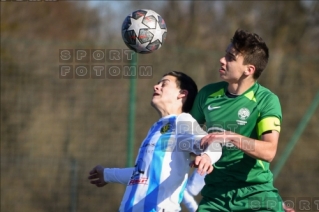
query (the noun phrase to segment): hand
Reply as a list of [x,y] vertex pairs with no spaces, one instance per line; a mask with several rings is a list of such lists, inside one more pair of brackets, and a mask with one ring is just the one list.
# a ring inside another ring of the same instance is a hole
[[104,167],[100,166],[102,165],[98,165],[92,169],[89,173],[89,175],[88,179],[89,179],[91,184],[95,184],[98,187],[102,187],[106,185],[107,184],[104,180]]
[[202,147],[206,147],[213,142],[224,144],[225,143],[230,142],[233,140],[239,139],[240,137],[241,136],[237,134],[229,131],[226,131],[222,132],[216,132],[210,133],[202,138],[201,141],[201,145]]
[[191,162],[190,166],[198,169],[197,172],[201,175],[208,174],[212,172],[213,170],[213,168],[210,157],[206,154],[202,154],[201,156],[196,156],[194,161]]

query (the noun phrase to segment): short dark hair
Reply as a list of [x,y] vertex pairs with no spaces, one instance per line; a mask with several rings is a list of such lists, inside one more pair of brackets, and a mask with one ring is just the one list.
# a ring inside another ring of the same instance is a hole
[[231,41],[231,42],[236,51],[240,52],[243,55],[244,59],[244,64],[251,64],[255,66],[255,71],[254,76],[253,74],[254,79],[258,79],[265,68],[268,62],[269,55],[269,51],[267,46],[266,44],[260,36],[254,33],[252,33],[239,29],[237,29]]
[[188,93],[185,103],[183,104],[182,111],[185,112],[190,112],[190,111],[192,107],[196,96],[198,92],[198,89],[196,84],[193,79],[184,73],[182,72],[175,71],[171,71],[163,75],[163,77],[167,76],[169,76],[167,75],[176,77],[176,83],[178,87],[189,92]]

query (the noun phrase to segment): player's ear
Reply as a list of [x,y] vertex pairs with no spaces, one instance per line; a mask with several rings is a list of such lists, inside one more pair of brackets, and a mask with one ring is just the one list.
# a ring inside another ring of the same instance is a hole
[[182,90],[182,88],[179,92],[178,98],[180,98],[187,97],[188,93],[188,91],[186,90]]
[[255,71],[255,66],[250,64],[248,64],[244,73],[246,76],[253,75]]

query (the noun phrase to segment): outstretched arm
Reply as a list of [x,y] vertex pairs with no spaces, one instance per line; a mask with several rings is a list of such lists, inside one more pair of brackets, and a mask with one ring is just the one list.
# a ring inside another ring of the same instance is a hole
[[129,181],[132,176],[134,169],[134,167],[130,167],[128,168],[105,168],[104,171],[104,180],[107,182],[124,184],[127,185]]
[[204,146],[213,142],[220,143],[231,143],[248,155],[254,158],[262,160],[267,162],[271,162],[275,156],[277,149],[278,142],[279,136],[279,132],[274,130],[266,132],[261,136],[260,140],[249,138],[229,131],[221,132],[217,132],[211,133],[206,136],[202,139],[201,144]]
[[100,165],[98,165],[95,167],[90,171],[88,179],[90,180],[90,182],[98,187],[102,187],[106,185],[108,183],[117,183],[126,184],[130,181],[129,180],[132,175],[134,169],[133,167],[127,168],[105,168]]

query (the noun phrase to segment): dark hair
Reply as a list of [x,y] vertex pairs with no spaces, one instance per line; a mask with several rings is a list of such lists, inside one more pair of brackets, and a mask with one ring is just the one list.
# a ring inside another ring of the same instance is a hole
[[178,87],[189,92],[188,93],[185,103],[183,104],[182,111],[185,112],[190,112],[190,111],[192,107],[196,96],[198,92],[198,89],[196,84],[193,79],[184,73],[182,72],[175,71],[171,71],[163,75],[163,77],[167,76],[169,76],[167,75],[176,77],[176,83]]
[[238,29],[231,40],[231,42],[236,51],[240,52],[243,55],[244,59],[244,65],[249,64],[251,64],[255,66],[255,71],[254,76],[253,74],[254,79],[258,79],[262,72],[265,68],[268,62],[269,54],[269,52],[268,48],[266,44],[260,36],[254,33],[247,32],[243,30],[239,29]]

